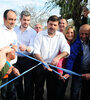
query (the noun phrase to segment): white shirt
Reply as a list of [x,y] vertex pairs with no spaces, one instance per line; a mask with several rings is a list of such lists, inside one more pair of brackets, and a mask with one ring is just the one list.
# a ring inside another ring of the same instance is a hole
[[[18,45],[23,45],[28,46],[32,49],[31,50],[29,53],[25,51],[21,52],[23,51],[20,51],[19,47],[18,50],[18,51],[28,55],[30,55],[33,51],[34,40],[36,35],[37,34],[35,30],[30,27],[28,27],[23,33],[21,30],[19,25],[18,27],[14,27],[16,28],[14,29],[17,35],[18,47],[20,46]],[[21,55],[20,54],[20,56],[21,56]]]
[[42,32],[38,33],[35,39],[34,46],[34,54],[38,54],[42,57],[45,62],[50,63],[54,57],[56,57],[58,55],[59,51],[63,52],[66,51],[69,55],[70,53],[70,47],[67,42],[63,34],[64,33],[62,33],[58,31],[56,31],[56,33],[54,37],[50,37],[47,32],[47,30],[43,30],[45,31],[40,31]]
[[[6,46],[10,46],[10,44],[17,45],[17,38],[16,34],[13,30],[9,30],[4,24],[1,28],[0,26],[0,48],[2,48]],[[16,58],[9,63],[13,64],[16,63],[17,59],[17,55]]]

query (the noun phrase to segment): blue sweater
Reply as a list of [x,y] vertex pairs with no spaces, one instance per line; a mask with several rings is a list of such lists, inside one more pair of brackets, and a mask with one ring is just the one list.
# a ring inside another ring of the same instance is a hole
[[82,44],[78,33],[76,40],[75,39],[74,44],[73,42],[70,46],[70,56],[67,58],[66,63],[66,69],[76,71],[74,72],[80,73],[80,67],[82,63],[82,59],[83,51]]

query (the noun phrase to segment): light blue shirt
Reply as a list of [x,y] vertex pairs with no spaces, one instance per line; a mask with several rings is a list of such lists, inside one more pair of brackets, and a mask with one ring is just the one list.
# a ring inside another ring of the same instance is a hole
[[[29,55],[33,52],[33,49],[34,39],[36,35],[37,34],[35,30],[30,27],[29,27],[23,32],[21,31],[20,26],[19,27],[15,27],[14,29],[17,35],[17,39],[18,47],[20,46],[18,45],[23,45],[28,46],[32,49],[31,50],[30,52],[24,51],[20,51],[19,47],[18,50],[18,51],[23,53]],[[20,54],[20,56],[21,56],[21,55]]]

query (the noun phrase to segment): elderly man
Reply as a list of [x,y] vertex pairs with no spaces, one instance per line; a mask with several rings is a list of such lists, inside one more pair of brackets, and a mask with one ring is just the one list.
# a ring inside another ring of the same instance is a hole
[[35,30],[37,33],[43,30],[42,25],[40,24],[36,24],[34,30],[35,28]]
[[[84,74],[89,73],[90,73],[90,42],[89,38],[90,34],[90,25],[86,24],[85,24],[81,26],[79,30],[79,33],[82,45],[82,50],[83,48],[82,54],[81,51],[79,55],[83,55],[82,60],[82,61],[79,65],[78,63],[80,62],[80,58],[78,57],[76,61],[77,64],[76,65],[75,63],[73,68],[75,72],[82,74],[82,77],[84,77]],[[89,95],[88,94],[90,90],[89,86],[90,82],[90,81],[85,81],[84,79],[82,83],[82,79],[81,77],[73,76],[72,78],[71,93],[71,100],[78,100],[79,98],[79,96],[80,88],[81,90],[81,100],[89,100]],[[83,83],[83,85],[82,89],[81,89],[81,84],[82,85]],[[88,93],[87,91],[88,89]]]
[[[58,31],[57,31],[59,23],[59,18],[57,16],[53,15],[54,16],[50,16],[47,22],[47,30],[45,30],[41,32],[40,33],[39,35],[38,33],[35,39],[34,46],[34,54],[37,59],[44,63],[48,63],[56,66],[59,60],[60,59],[69,55],[70,53],[70,48],[63,34]],[[37,87],[36,96],[38,96],[38,99],[36,100],[43,100],[43,87],[45,75],[44,74],[46,71],[46,75],[47,91],[47,96],[48,100],[55,100],[55,95],[56,83],[58,82],[56,82],[58,75],[57,75],[54,73],[53,73],[51,68],[50,67],[45,70],[46,68],[44,66],[40,66],[39,68],[38,66],[39,73],[37,77],[37,80],[39,80],[36,84]],[[58,55],[59,51],[61,51],[61,54]]]
[[[82,42],[83,50],[83,56],[82,69],[81,67],[82,71],[83,74],[90,73],[90,39],[89,41],[90,35],[90,25],[86,24],[85,24],[81,26],[79,31],[80,33],[80,37]],[[90,80],[83,80],[82,84],[81,95],[81,100],[89,100],[90,98]]]

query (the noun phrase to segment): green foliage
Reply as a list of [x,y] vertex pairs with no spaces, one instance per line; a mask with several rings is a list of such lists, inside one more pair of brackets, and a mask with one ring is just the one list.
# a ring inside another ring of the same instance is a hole
[[46,3],[49,4],[51,3],[51,5],[47,6],[49,7],[47,8],[51,7],[52,4],[53,7],[52,8],[56,6],[58,6],[62,9],[60,9],[60,13],[61,17],[68,19],[72,18],[74,21],[75,25],[77,28],[78,29],[81,23],[81,19],[82,7],[89,1],[87,0],[48,0],[50,1]]

